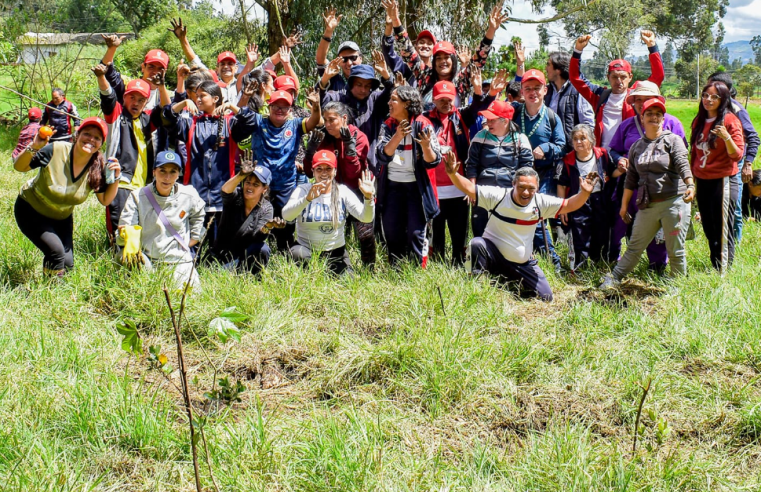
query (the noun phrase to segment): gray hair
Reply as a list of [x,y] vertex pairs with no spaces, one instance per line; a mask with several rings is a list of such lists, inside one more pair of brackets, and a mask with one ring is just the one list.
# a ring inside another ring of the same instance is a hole
[[596,144],[596,140],[593,127],[587,124],[576,124],[572,129],[571,134],[571,138],[573,138],[573,135],[578,132],[584,132],[589,140],[591,141],[593,148]]
[[531,167],[522,167],[516,171],[513,177],[513,185],[516,185],[518,182],[520,177],[530,177],[535,178],[539,183],[539,176],[537,172]]

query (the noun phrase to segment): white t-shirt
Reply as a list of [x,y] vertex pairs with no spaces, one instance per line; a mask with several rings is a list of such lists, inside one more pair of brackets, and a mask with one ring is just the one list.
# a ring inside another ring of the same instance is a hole
[[403,140],[404,151],[397,150],[388,166],[388,180],[395,182],[402,182],[407,183],[416,181],[414,170],[414,161],[412,149],[413,142],[411,136],[407,135]]
[[[496,206],[495,214],[490,215],[482,238],[488,239],[496,245],[502,255],[509,261],[521,264],[529,261],[533,252],[533,240],[540,215],[545,219],[557,216],[558,212],[568,200],[537,193],[533,200],[526,208],[516,204],[512,197],[512,188],[507,189],[493,186],[476,186],[477,201],[476,205],[490,211]],[[497,214],[508,220],[498,219]]]
[[601,146],[608,149],[615,132],[622,121],[623,104],[628,92],[625,92],[621,94],[610,94],[608,99],[603,108],[603,129]]
[[[590,172],[597,170],[597,160],[593,152],[590,159],[586,161],[582,161],[577,158],[576,163],[581,178],[585,178]],[[595,193],[601,191],[601,185],[599,179],[592,192]]]
[[330,205],[332,200],[332,193],[336,191],[335,187],[330,193],[322,195],[309,202],[305,199],[312,185],[308,183],[297,186],[282,211],[283,218],[288,221],[296,220],[296,226],[297,242],[313,251],[331,251],[345,245],[344,231],[347,211],[361,222],[368,223],[374,221],[375,199],[361,201],[349,188],[342,184],[338,184],[339,200],[338,210],[339,216],[337,229],[333,227]]

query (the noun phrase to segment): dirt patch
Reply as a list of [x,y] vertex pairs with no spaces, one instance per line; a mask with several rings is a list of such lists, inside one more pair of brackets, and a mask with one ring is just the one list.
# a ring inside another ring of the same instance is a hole
[[247,386],[251,389],[257,388],[266,390],[285,386],[300,380],[308,379],[315,368],[309,364],[309,354],[304,347],[295,346],[281,349],[273,353],[256,352],[249,360],[237,361],[235,365],[223,368],[224,372],[231,375],[237,379],[248,381]]

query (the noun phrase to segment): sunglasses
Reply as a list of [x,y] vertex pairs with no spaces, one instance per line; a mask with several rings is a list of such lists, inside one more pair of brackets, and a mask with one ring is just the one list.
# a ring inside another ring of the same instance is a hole
[[357,55],[351,55],[349,56],[342,56],[342,58],[344,63],[349,62],[353,62],[357,60],[359,56]]
[[717,101],[721,99],[721,96],[717,94],[713,94],[703,93],[701,97],[704,101],[705,100]]

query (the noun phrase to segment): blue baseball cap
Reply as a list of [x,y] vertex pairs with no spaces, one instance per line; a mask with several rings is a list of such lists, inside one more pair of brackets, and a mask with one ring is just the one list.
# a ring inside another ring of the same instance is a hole
[[162,151],[157,154],[155,158],[154,169],[156,169],[164,165],[169,164],[177,165],[180,170],[180,174],[182,174],[182,164],[179,155],[171,151]]
[[269,169],[261,165],[257,165],[254,169],[253,174],[258,178],[260,182],[266,186],[269,186],[271,179],[271,173]]
[[360,64],[352,67],[348,81],[350,87],[353,79],[359,79],[370,80],[372,83],[372,89],[374,90],[378,88],[381,83],[375,76],[375,71],[372,66],[365,64]]

